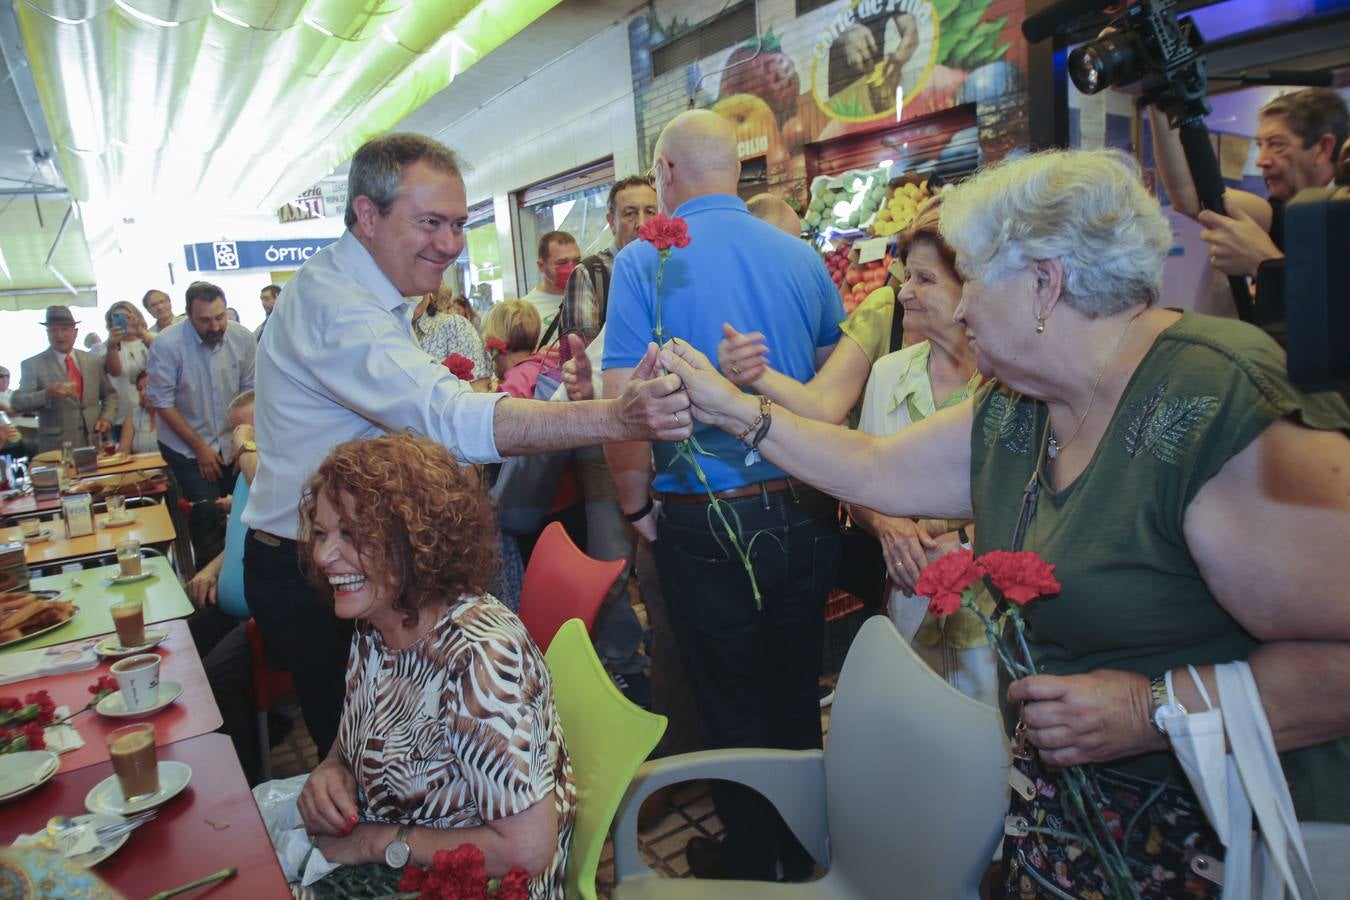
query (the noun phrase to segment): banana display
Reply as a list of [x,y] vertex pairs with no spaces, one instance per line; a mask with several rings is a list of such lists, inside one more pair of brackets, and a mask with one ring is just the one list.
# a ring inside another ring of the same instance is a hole
[[921,183],[910,182],[896,185],[886,202],[877,212],[871,229],[874,236],[880,237],[893,235],[905,230],[913,220],[920,205],[931,196],[928,180],[926,180]]

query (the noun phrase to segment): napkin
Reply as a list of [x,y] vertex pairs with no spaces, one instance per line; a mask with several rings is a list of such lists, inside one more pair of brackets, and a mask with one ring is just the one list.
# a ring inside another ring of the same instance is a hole
[[45,830],[34,834],[20,834],[13,842],[13,847],[24,848],[37,848],[53,850],[68,858],[85,854],[97,848],[99,843],[95,829],[87,825],[77,827],[63,831],[55,837],[48,835]]
[[[44,731],[44,737],[47,749],[60,754],[75,750],[84,746],[85,742],[73,726],[68,722],[46,727]],[[67,719],[70,715],[69,707],[62,706],[53,711],[58,720]]]

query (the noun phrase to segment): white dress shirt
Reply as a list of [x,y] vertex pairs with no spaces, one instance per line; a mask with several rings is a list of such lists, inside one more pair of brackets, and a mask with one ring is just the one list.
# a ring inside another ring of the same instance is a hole
[[[181,321],[165,329],[153,343],[145,365],[148,373],[147,400],[158,409],[174,408],[196,434],[226,460],[232,457],[232,432],[227,413],[228,406],[240,393],[254,389],[256,343],[250,331],[237,323],[230,322],[219,344],[210,345],[203,341],[190,321]],[[170,427],[159,428],[159,440],[169,448],[190,458],[196,458],[196,452]]]
[[418,347],[404,312],[404,299],[359,241],[348,231],[338,241],[313,255],[287,284],[258,346],[255,428],[260,463],[242,520],[249,527],[294,540],[298,537],[298,506],[303,486],[332,448],[344,441],[409,430],[441,443],[464,462],[500,461],[493,432],[494,406],[505,394],[478,394]]

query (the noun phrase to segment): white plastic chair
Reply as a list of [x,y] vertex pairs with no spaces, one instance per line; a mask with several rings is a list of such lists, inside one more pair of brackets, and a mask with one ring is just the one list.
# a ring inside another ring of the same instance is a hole
[[[825,751],[715,750],[664,758],[643,764],[622,802],[614,836],[615,900],[698,897],[773,898],[915,898],[919,900],[978,897],[978,885],[1001,835],[1007,807],[1009,752],[998,711],[958,692],[916,656],[888,619],[874,616],[863,625],[849,652],[837,686]],[[643,799],[658,788],[694,779],[725,779],[757,789],[774,804],[803,845],[828,872],[820,881],[793,884],[662,878],[640,860],[636,837],[637,813]]]

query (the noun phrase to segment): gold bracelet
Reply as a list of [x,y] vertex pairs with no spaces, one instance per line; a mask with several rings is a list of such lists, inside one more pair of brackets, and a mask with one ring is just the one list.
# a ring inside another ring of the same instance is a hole
[[745,443],[745,438],[749,435],[756,432],[763,422],[765,417],[768,413],[771,402],[767,396],[759,395],[759,415],[741,432],[734,438],[741,443]]

